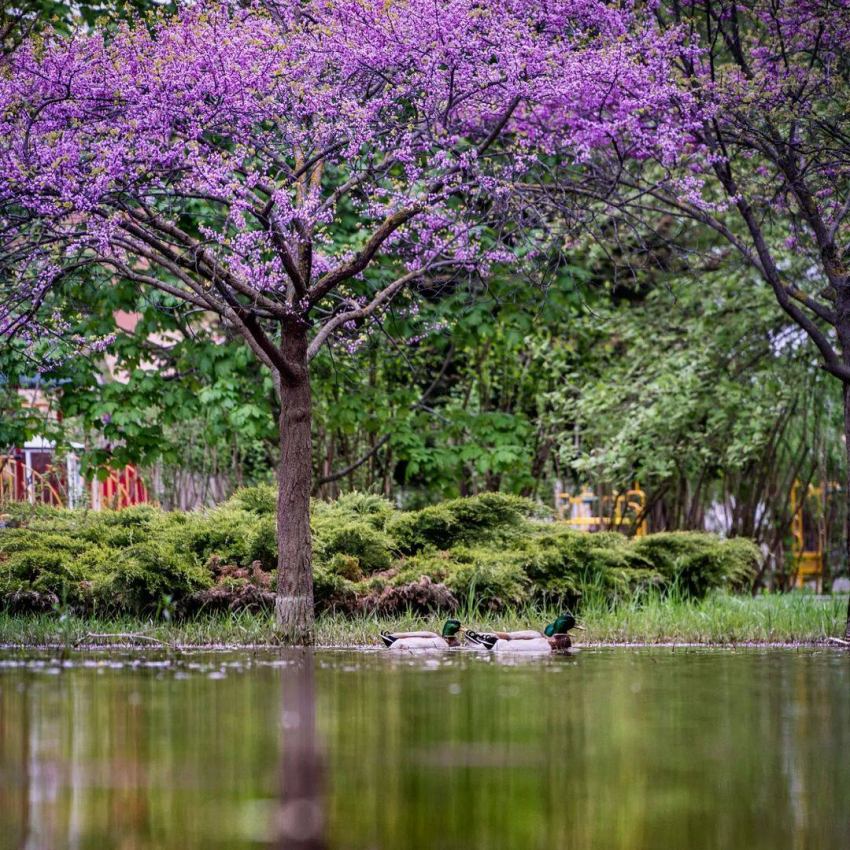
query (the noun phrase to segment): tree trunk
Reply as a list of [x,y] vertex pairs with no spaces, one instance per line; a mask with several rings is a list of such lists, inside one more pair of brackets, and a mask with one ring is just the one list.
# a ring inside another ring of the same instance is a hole
[[311,394],[306,358],[307,340],[305,331],[287,329],[283,336],[281,350],[287,362],[294,367],[295,377],[280,376],[280,460],[278,474],[277,530],[278,542],[278,567],[276,609],[276,622],[280,636],[286,644],[311,645],[315,642],[311,536],[309,511],[312,473],[311,416]]
[[[844,565],[850,575],[850,385],[844,383],[844,425],[845,447],[847,455],[847,466],[845,480],[845,552]],[[844,639],[850,641],[850,598],[848,598],[848,608]],[[845,362],[850,353],[845,347]]]
[[[845,383],[843,387],[844,393],[844,427],[845,449],[847,461],[845,477],[845,506],[844,565],[846,570],[850,571],[850,384]],[[842,349],[842,358],[845,365],[850,365],[850,292],[845,288],[838,291],[837,305],[839,321],[836,328]],[[845,628],[845,639],[850,641],[850,600],[849,598],[847,617]]]

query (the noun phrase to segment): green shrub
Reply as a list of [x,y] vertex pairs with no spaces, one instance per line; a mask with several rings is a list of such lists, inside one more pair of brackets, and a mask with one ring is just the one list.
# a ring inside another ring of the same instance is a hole
[[395,513],[395,509],[392,503],[380,496],[355,491],[341,496],[334,502],[320,501],[314,501],[311,506],[311,522],[316,529],[338,522],[363,521],[378,529],[384,529],[388,521]]
[[94,576],[107,565],[115,563],[118,552],[94,545],[88,539],[54,532],[55,523],[46,523],[51,530],[43,532],[38,526],[5,530],[0,537],[0,594],[12,594],[18,591],[36,591],[55,594],[59,598],[74,603],[83,602],[91,596],[91,583]]
[[668,583],[664,576],[654,570],[629,568],[629,569],[612,568],[596,576],[599,586],[599,590],[611,601],[629,598],[644,591],[653,589],[659,591],[667,588]]
[[549,534],[538,534],[529,541],[524,551],[523,560],[524,570],[533,583],[536,592],[543,596],[573,600],[579,595],[581,585],[590,583],[604,588],[606,592],[612,593],[623,586],[623,582],[616,577],[630,573],[653,573],[653,578],[663,579],[654,573],[651,563],[635,551],[630,541],[620,534],[603,532],[591,534],[556,526]]
[[25,551],[15,552],[0,562],[0,587],[5,593],[20,589],[38,589],[59,592],[80,580],[81,576],[75,570],[73,557],[65,550],[56,550],[38,547]]
[[469,600],[495,608],[500,608],[507,604],[518,605],[528,601],[530,594],[530,582],[523,568],[521,555],[499,552],[490,549],[461,547],[453,553],[456,559],[454,567],[446,577],[445,583],[458,598]]
[[254,529],[257,523],[257,518],[236,509],[223,506],[215,509],[192,512],[185,528],[177,533],[185,537],[185,545],[191,553],[195,555],[201,564],[208,564],[212,556],[218,556],[224,563],[247,567],[251,563]]
[[414,555],[399,563],[399,572],[390,580],[392,585],[400,586],[418,581],[422,576],[426,576],[436,583],[444,583],[458,599],[469,600],[495,608],[500,608],[507,604],[520,604],[530,599],[530,583],[523,569],[521,555],[482,547],[464,547],[460,546],[450,552],[431,550]]
[[[527,500],[498,493],[451,501],[415,512],[397,513],[384,498],[354,492],[335,501],[312,503],[315,596],[318,607],[358,610],[386,591],[404,601],[404,589],[426,576],[435,584],[445,584],[456,599],[494,607],[523,604],[537,597],[573,601],[581,594],[600,594],[607,600],[632,596],[646,587],[674,587],[686,595],[701,596],[715,588],[748,589],[762,556],[749,540],[727,540],[701,533],[663,533],[632,540],[613,532],[586,534],[557,523],[534,521],[539,508]],[[76,604],[105,604],[115,609],[152,610],[167,596],[176,601],[212,584],[211,559],[247,568],[257,560],[265,571],[276,571],[277,551],[274,487],[241,489],[230,501],[216,508],[186,513],[166,513],[149,505],[118,512],[25,507],[15,513],[15,527],[0,529],[0,595],[10,596],[18,592],[52,594]]]
[[80,538],[85,540],[91,545],[96,545],[122,549],[148,538],[151,532],[149,527],[142,527],[131,525],[126,526],[105,524],[95,521],[76,531]]
[[452,500],[417,511],[398,514],[391,519],[386,529],[402,552],[413,553],[430,546],[440,549],[448,549],[455,545],[473,545],[510,539],[519,536],[525,529],[527,518],[540,513],[540,506],[528,499],[499,493],[486,493],[479,496]]
[[339,608],[346,610],[352,610],[358,594],[357,585],[340,575],[331,571],[327,566],[319,564],[314,567],[314,602],[317,608],[324,610],[333,610]]
[[369,574],[388,569],[392,562],[390,537],[366,522],[355,521],[339,526],[328,524],[320,528],[314,547],[315,554],[318,560],[326,561],[337,554],[356,557],[363,572]]
[[434,582],[446,582],[450,575],[458,568],[458,558],[461,554],[459,550],[449,551],[445,550],[439,551],[432,549],[404,558],[396,562],[396,575],[390,578],[391,583],[396,585],[418,580],[422,575],[428,575]]
[[[343,508],[326,507],[337,503],[313,503],[314,513],[311,519],[314,561],[318,564],[326,563],[338,553],[357,558],[364,574],[388,569],[392,562],[392,539],[382,531],[386,502],[378,497],[343,499]],[[256,521],[251,528],[248,550],[250,561],[259,560],[265,570],[277,567],[277,537],[275,516],[267,515]],[[362,494],[350,494],[358,498]]]
[[114,570],[121,557],[121,551],[102,546],[92,545],[75,558],[75,564],[79,569],[85,581],[92,582],[100,580]]
[[653,567],[671,582],[675,581],[682,593],[695,596],[702,596],[709,590],[720,587],[727,587],[733,590],[744,590],[751,584],[762,558],[761,552],[752,541],[744,539],[723,540],[711,534],[695,532],[669,532],[649,535],[635,540],[634,549],[652,563]]
[[107,510],[99,512],[90,512],[90,517],[94,517],[100,524],[110,527],[137,528],[147,528],[160,521],[163,515],[163,511],[153,505],[147,504],[141,504],[128,507],[121,510]]
[[713,586],[723,586],[735,592],[749,592],[758,573],[764,563],[764,555],[760,548],[751,538],[733,538],[721,542],[720,546],[723,556],[723,575],[719,582]]
[[27,525],[31,522],[65,517],[68,512],[66,509],[41,503],[31,504],[27,502],[4,502],[0,508],[0,513],[9,527],[15,528]]
[[224,505],[228,507],[261,515],[267,515],[276,513],[277,497],[277,487],[267,484],[262,484],[251,487],[240,488]]
[[52,530],[43,530],[37,528],[4,529],[0,534],[0,553],[9,555],[34,551],[61,552],[73,555],[81,553],[91,546],[90,542],[82,538],[56,532]]
[[338,552],[331,557],[327,563],[327,570],[331,573],[342,577],[353,582],[360,582],[363,578],[363,571],[358,557],[345,554]]
[[179,598],[210,586],[213,582],[208,571],[198,566],[190,555],[177,551],[171,544],[156,540],[149,540],[130,547],[124,551],[114,568],[102,576],[95,589],[98,595],[117,596],[124,607],[136,610],[144,610],[160,604],[165,596]]
[[268,515],[260,518],[251,529],[249,545],[250,561],[259,561],[264,570],[269,571],[277,568],[278,558],[276,523],[276,516]]

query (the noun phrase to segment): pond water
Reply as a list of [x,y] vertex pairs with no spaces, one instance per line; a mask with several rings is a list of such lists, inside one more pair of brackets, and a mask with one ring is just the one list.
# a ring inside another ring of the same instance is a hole
[[711,848],[850,847],[850,654],[825,650],[668,650],[587,649],[573,656],[506,660],[472,651],[413,657],[378,651],[180,653],[78,653],[63,664],[47,653],[0,652],[0,848],[168,848],[277,846],[291,848]]

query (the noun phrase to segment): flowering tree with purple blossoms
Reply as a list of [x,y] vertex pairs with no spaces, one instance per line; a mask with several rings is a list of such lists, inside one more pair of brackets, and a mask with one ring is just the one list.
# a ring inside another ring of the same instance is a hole
[[51,301],[69,276],[86,276],[96,286],[121,278],[222,317],[273,374],[280,401],[277,621],[286,641],[312,642],[313,608],[309,506],[311,467],[311,400],[309,364],[323,346],[335,346],[341,355],[401,292],[439,277],[474,276],[483,281],[493,265],[519,262],[526,267],[551,252],[558,233],[525,195],[544,162],[546,180],[553,163],[588,159],[598,148],[615,145],[629,156],[674,158],[688,140],[688,122],[681,120],[684,98],[670,83],[677,36],[652,34],[653,19],[595,0],[308,0],[263,9],[208,5],[112,30],[64,38],[52,35],[23,44],[3,69],[0,85],[0,214],[3,249],[0,283],[0,332],[7,337],[58,332],[49,320]]

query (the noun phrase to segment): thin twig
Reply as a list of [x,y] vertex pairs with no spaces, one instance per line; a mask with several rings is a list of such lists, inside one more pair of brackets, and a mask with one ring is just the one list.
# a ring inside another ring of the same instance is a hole
[[111,638],[116,638],[141,640],[145,640],[157,643],[164,646],[168,646],[168,643],[159,639],[137,633],[87,633],[85,637],[88,638],[100,638],[104,639]]

